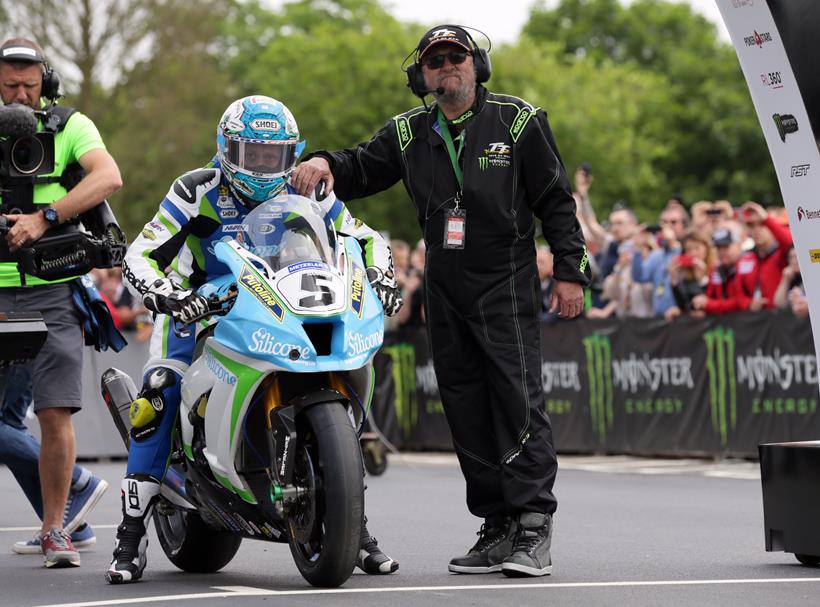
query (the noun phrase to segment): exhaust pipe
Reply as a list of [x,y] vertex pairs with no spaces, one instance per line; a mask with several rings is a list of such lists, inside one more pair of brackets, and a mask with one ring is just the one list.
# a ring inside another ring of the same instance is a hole
[[[115,368],[110,368],[101,375],[101,392],[107,408],[126,448],[130,447],[130,428],[129,413],[131,405],[137,397],[137,389],[132,379],[127,373]],[[161,492],[164,497],[176,505],[188,509],[196,509],[188,500],[184,476],[170,465],[162,482]]]

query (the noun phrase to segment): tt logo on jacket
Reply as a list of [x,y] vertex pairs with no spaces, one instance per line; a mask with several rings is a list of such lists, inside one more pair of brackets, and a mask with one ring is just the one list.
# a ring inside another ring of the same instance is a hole
[[496,142],[488,144],[484,151],[484,155],[478,158],[480,171],[486,170],[489,166],[506,168],[510,166],[511,146],[503,142]]

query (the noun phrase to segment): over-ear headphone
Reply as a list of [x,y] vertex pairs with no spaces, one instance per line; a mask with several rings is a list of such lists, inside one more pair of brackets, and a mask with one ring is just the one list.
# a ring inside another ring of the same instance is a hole
[[47,62],[42,62],[42,70],[43,76],[42,81],[41,96],[53,101],[60,97],[59,89],[60,87],[60,78],[51,66]]
[[[454,27],[458,27],[464,31],[468,38],[472,46],[471,52],[476,72],[476,83],[479,84],[486,82],[490,79],[492,69],[488,49],[480,48],[468,31],[470,29],[479,32],[486,37],[491,48],[491,42],[488,36],[483,32],[471,27],[453,24]],[[422,99],[431,92],[426,87],[418,55],[418,49],[416,49],[405,59],[406,60],[415,53],[414,61],[406,67],[407,81],[407,85],[414,94]]]

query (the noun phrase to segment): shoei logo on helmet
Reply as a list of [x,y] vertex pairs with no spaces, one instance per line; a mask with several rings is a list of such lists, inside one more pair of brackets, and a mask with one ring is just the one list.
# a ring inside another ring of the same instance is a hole
[[261,118],[250,121],[250,127],[255,130],[260,131],[268,131],[275,132],[280,130],[281,126],[280,121],[273,119],[262,119]]

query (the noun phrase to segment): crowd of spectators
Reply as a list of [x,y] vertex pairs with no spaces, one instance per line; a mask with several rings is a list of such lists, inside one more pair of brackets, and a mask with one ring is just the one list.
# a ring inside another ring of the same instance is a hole
[[[726,200],[696,202],[688,209],[680,195],[672,194],[660,213],[656,224],[640,223],[635,212],[627,206],[616,204],[603,222],[599,222],[590,200],[592,176],[588,165],[582,165],[575,173],[575,195],[578,217],[587,241],[594,281],[587,293],[585,316],[589,318],[662,317],[669,321],[681,316],[701,317],[744,310],[789,309],[798,317],[808,317],[808,306],[785,210],[781,207],[766,208],[749,200],[736,207]],[[421,239],[413,247],[404,240],[390,240],[398,285],[402,290],[405,304],[396,316],[386,319],[386,330],[425,325],[424,286],[425,244]],[[121,269],[93,270],[92,276],[113,315],[117,328],[136,331],[138,341],[148,341],[151,331],[152,314],[123,287]],[[537,260],[541,291],[541,318],[547,322],[558,319],[549,309],[552,286],[552,257],[547,243],[537,246]]]
[[[589,199],[592,180],[588,169],[582,166],[575,172],[577,214],[585,233],[593,267],[593,282],[585,315],[590,318],[660,317],[670,321],[682,316],[701,317],[738,311],[789,309],[798,317],[808,317],[808,308],[786,213],[782,207],[765,208],[756,202],[747,201],[735,206],[727,200],[697,202],[687,207],[680,195],[672,195],[660,212],[657,224],[641,224],[632,209],[616,204],[603,225],[598,222]],[[550,283],[546,269],[542,275],[542,285]]]

